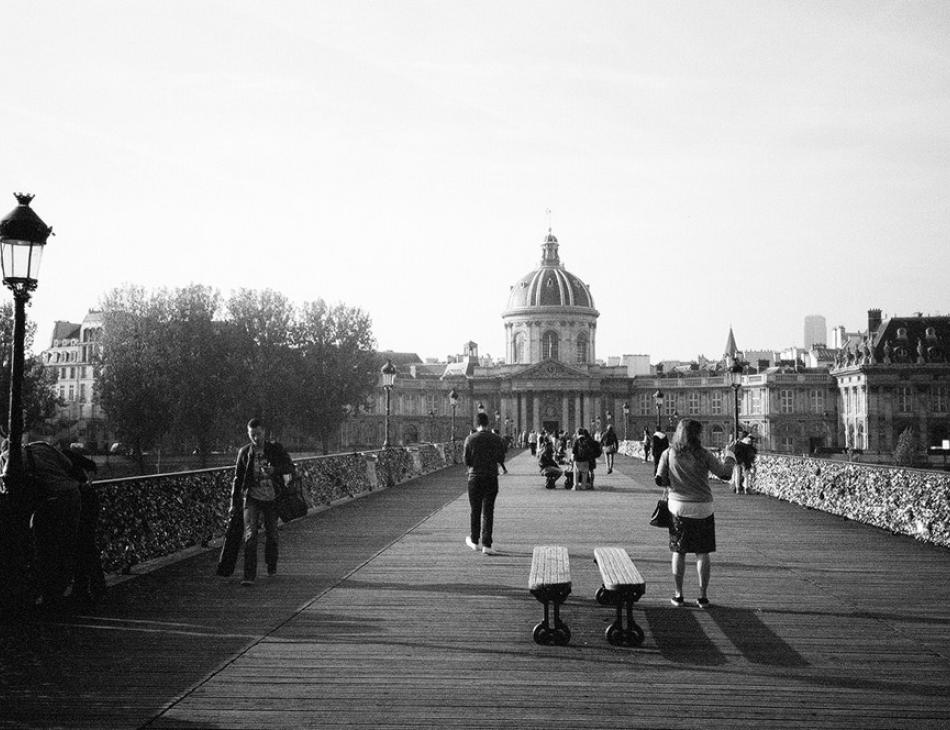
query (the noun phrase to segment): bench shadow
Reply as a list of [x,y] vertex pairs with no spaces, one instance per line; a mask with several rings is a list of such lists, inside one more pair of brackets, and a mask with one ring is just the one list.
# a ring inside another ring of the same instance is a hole
[[807,661],[762,621],[757,612],[752,609],[713,605],[708,611],[711,618],[748,662],[756,664],[783,667],[804,667],[810,665]]
[[679,664],[711,666],[720,666],[727,663],[727,658],[706,634],[693,611],[674,607],[666,608],[650,607],[643,610],[643,614],[660,653],[666,660]]

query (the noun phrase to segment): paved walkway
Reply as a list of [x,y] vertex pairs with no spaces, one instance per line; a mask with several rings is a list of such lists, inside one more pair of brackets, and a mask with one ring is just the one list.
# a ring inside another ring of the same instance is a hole
[[[160,728],[367,727],[380,728],[617,727],[946,727],[950,722],[950,580],[950,552],[762,496],[737,497],[717,483],[717,538],[709,610],[672,607],[666,534],[645,524],[658,492],[645,465],[621,457],[614,475],[599,473],[595,492],[546,491],[527,454],[514,458],[496,509],[496,557],[474,553],[463,546],[468,507],[461,470],[456,467],[324,512],[283,530],[281,576],[248,589],[213,576],[214,555],[201,555],[116,587],[108,605],[95,615],[2,629],[0,727],[151,727]],[[647,635],[641,648],[612,647],[603,638],[613,610],[592,600],[601,580],[591,557],[599,545],[621,545],[631,552],[648,585],[634,613]],[[574,634],[568,647],[541,647],[530,638],[543,609],[526,591],[532,546],[550,542],[569,547],[574,591],[561,613]],[[687,573],[687,596],[695,596],[695,572]]]

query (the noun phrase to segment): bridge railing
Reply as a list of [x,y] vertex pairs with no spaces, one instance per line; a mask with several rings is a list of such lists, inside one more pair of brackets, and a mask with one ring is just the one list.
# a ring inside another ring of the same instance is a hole
[[[224,533],[229,508],[234,466],[98,481],[94,484],[102,506],[97,536],[106,572],[129,573],[136,564],[170,555],[193,546],[205,546]],[[395,485],[417,476],[439,470],[460,461],[462,442],[455,443],[419,444],[376,451],[339,454],[295,459],[296,470],[314,507],[323,506],[381,488]]]

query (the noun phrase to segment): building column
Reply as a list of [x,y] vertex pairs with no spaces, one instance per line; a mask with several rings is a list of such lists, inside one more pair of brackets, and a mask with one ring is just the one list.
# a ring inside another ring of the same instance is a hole
[[575,416],[573,426],[571,430],[575,434],[577,429],[583,426],[583,398],[582,394],[577,394],[575,397]]
[[540,397],[536,392],[532,392],[532,425],[535,431],[539,431],[541,427],[540,416]]
[[528,431],[527,416],[527,393],[524,392],[520,394],[520,403],[519,426],[521,431]]
[[[597,396],[593,396],[593,407],[592,405],[593,413],[592,418],[596,420],[598,418],[602,418],[601,398],[598,394]],[[605,423],[602,419],[601,428],[603,430]]]
[[569,396],[565,392],[562,396],[562,410],[561,429],[570,432],[569,419]]

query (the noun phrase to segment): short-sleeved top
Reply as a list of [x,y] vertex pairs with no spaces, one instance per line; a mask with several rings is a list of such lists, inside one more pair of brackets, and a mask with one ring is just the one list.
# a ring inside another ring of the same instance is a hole
[[252,448],[249,458],[249,463],[248,468],[253,469],[254,476],[250,483],[247,496],[260,501],[271,501],[277,498],[274,486],[273,477],[267,474],[263,469],[267,462],[264,459],[263,449],[259,451]]

